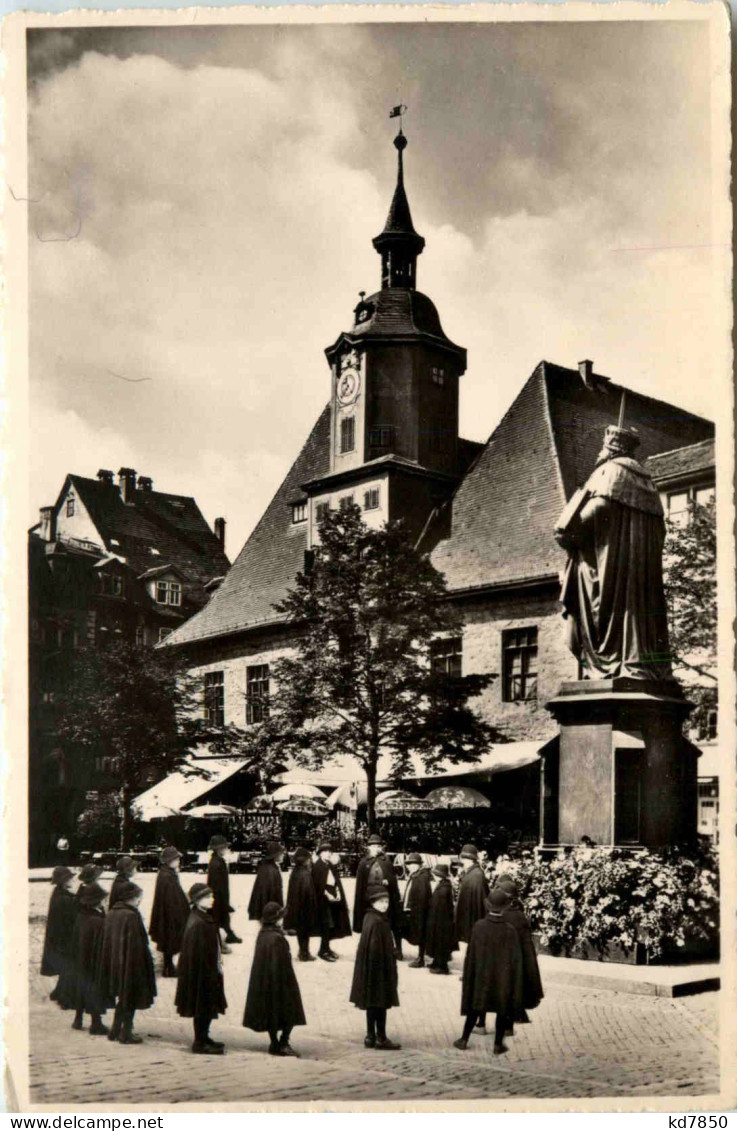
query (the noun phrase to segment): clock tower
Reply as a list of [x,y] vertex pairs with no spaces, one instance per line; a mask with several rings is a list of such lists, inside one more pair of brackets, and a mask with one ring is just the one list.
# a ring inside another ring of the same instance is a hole
[[415,231],[405,189],[403,156],[408,142],[400,127],[394,142],[398,157],[397,184],[383,231],[372,242],[381,259],[381,289],[368,297],[362,291],[352,325],[325,352],[331,368],[330,473],[304,486],[310,501],[310,529],[313,542],[321,507],[337,508],[352,500],[362,508],[366,522],[377,526],[389,520],[404,519],[412,533],[419,534],[434,507],[449,497],[459,475],[458,428],[459,380],[466,367],[466,351],[446,338],[434,303],[416,288],[417,260],[425,246],[425,239]]

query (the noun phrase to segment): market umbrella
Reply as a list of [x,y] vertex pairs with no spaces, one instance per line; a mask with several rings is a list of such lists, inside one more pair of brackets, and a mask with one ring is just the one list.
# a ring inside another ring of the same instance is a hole
[[260,795],[251,799],[246,806],[247,812],[271,812],[275,806],[271,795]]
[[331,809],[337,807],[352,810],[356,810],[358,806],[367,804],[367,785],[364,781],[356,783],[346,783],[336,788],[327,799],[325,803]]
[[232,806],[212,804],[206,804],[194,808],[185,812],[184,817],[196,819],[219,819],[232,817],[238,814],[238,810]]
[[315,799],[321,803],[325,801],[324,791],[318,787],[314,785],[303,783],[296,783],[282,785],[273,792],[271,796],[274,802],[279,802],[299,798]]
[[395,813],[406,813],[432,810],[434,807],[431,803],[404,790],[390,790],[378,795],[376,801],[376,812],[378,817]]
[[491,808],[491,802],[486,798],[479,791],[467,786],[444,786],[433,790],[428,794],[426,800],[433,808],[440,809],[471,808]]
[[313,816],[326,816],[330,813],[325,805],[313,799],[307,798],[293,798],[293,799],[282,802],[277,805],[277,809],[282,812]]

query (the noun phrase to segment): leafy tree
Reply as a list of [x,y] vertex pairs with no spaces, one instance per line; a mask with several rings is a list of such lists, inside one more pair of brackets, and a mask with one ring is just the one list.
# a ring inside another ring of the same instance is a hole
[[206,777],[206,771],[191,768],[190,754],[198,746],[218,754],[246,754],[242,731],[234,727],[209,730],[201,718],[202,681],[186,673],[181,658],[170,652],[142,648],[120,641],[103,648],[82,649],[73,656],[56,713],[55,728],[59,738],[73,750],[75,760],[107,758],[110,778],[115,783],[119,809],[120,848],[128,849],[134,816],[133,799],[148,784],[186,766],[188,772]]
[[717,704],[717,633],[716,524],[715,503],[704,505],[690,504],[687,522],[683,526],[668,521],[664,560],[664,578],[669,624],[670,641],[676,675],[685,684],[688,696],[697,704],[690,724],[702,733],[705,729],[707,712]]
[[474,713],[468,702],[488,686],[494,675],[454,675],[432,661],[438,637],[461,632],[460,616],[448,601],[444,577],[413,546],[400,524],[390,524],[376,531],[364,524],[359,507],[353,506],[325,515],[319,525],[320,538],[311,568],[297,576],[293,589],[277,607],[297,632],[294,652],[274,665],[275,688],[269,704],[269,714],[254,738],[274,757],[292,756],[298,764],[315,770],[338,755],[352,754],[362,766],[367,782],[369,827],[374,828],[377,769],[381,755],[391,756],[391,777],[396,780],[411,770],[411,754],[419,754],[427,771],[446,763],[475,762],[491,743],[505,739]]

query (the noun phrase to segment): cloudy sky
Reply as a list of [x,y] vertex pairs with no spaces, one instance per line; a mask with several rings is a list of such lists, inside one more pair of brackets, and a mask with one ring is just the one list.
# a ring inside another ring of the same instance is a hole
[[393,189],[395,160],[388,109],[400,101],[408,104],[406,178],[415,226],[428,242],[418,266],[418,284],[436,302],[447,334],[470,352],[461,388],[461,432],[477,440],[488,435],[541,357],[571,366],[587,356],[610,378],[713,417],[719,400],[713,384],[708,30],[698,23],[595,23],[443,24],[36,31],[29,32],[31,360],[32,502],[39,507],[54,500],[67,470],[94,476],[99,467],[133,466],[161,489],[195,496],[209,521],[225,514],[231,559],[255,524],[329,395],[329,373],[323,351],[349,325],[359,291],[379,287],[379,261],[369,241],[381,230]]

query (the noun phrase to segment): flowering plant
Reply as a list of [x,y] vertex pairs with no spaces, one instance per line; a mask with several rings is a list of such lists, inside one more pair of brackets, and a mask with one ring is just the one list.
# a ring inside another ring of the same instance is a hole
[[667,949],[684,947],[690,938],[717,943],[719,930],[718,904],[719,892],[718,864],[712,853],[695,851],[686,855],[676,849],[661,853],[645,849],[629,851],[614,848],[578,849],[567,855],[551,859],[531,853],[519,860],[497,859],[493,874],[507,873],[515,879],[533,930],[539,933],[540,943],[555,953],[570,954],[573,950],[587,947],[603,955],[610,943],[629,951],[638,943],[645,944],[652,958]]

